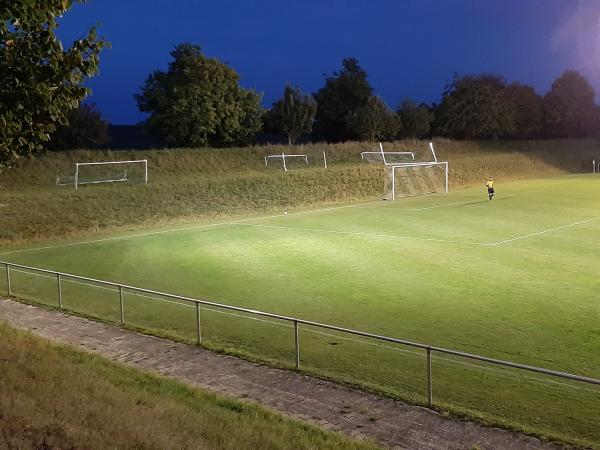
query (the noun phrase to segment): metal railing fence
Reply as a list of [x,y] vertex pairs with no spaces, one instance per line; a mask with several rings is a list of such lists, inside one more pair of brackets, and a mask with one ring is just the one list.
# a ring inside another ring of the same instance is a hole
[[600,386],[600,380],[594,378],[522,364],[425,344],[346,328],[262,311],[222,304],[210,301],[183,296],[107,281],[7,262],[0,261],[5,268],[6,283],[7,293],[9,297],[13,295],[11,283],[11,268],[48,274],[56,279],[57,298],[56,300],[58,308],[63,309],[62,283],[64,278],[79,280],[114,288],[118,295],[121,326],[126,324],[124,296],[125,292],[149,294],[180,301],[188,302],[195,305],[195,316],[196,340],[198,344],[202,344],[202,327],[201,314],[202,306],[208,306],[275,319],[290,323],[294,331],[295,369],[301,369],[301,355],[300,330],[301,325],[324,329],[372,339],[384,342],[399,344],[423,350],[425,359],[425,381],[427,392],[427,405],[433,406],[432,354],[438,353],[520,370],[568,380]]

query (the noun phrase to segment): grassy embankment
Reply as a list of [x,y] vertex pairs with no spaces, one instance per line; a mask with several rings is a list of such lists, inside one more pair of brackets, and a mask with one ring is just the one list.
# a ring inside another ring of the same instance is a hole
[[89,448],[138,449],[151,448],[170,449],[201,448],[220,449],[289,448],[291,443],[297,449],[375,449],[375,445],[365,442],[352,441],[337,434],[323,431],[315,427],[282,417],[258,406],[192,388],[174,381],[149,375],[64,346],[53,345],[28,333],[20,332],[0,323],[0,447],[25,449],[56,448]]
[[[88,235],[104,231],[115,231],[164,225],[185,221],[278,211],[282,209],[375,198],[383,193],[383,178],[380,168],[361,162],[359,153],[367,146],[359,142],[334,145],[319,144],[293,147],[273,146],[238,149],[187,149],[148,151],[93,152],[85,150],[47,155],[33,159],[24,159],[14,168],[0,174],[0,245],[22,244],[42,241],[49,238]],[[589,171],[592,158],[600,159],[600,142],[592,140],[570,140],[473,143],[441,140],[436,142],[439,160],[450,160],[450,188],[482,182],[490,173],[500,181],[555,175],[560,173]],[[98,185],[77,190],[54,185],[56,176],[73,175],[75,162],[149,158],[150,184]],[[276,169],[264,167],[263,157],[268,154],[282,153],[308,153],[311,157],[310,168],[286,173]],[[386,150],[419,149],[423,158],[426,142],[404,141],[385,145]],[[329,170],[321,168],[323,149],[327,152]]]

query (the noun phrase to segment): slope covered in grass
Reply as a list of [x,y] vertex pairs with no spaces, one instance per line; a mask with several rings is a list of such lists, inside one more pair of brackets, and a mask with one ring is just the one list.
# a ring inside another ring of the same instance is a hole
[[[108,230],[135,228],[202,219],[281,210],[287,207],[311,206],[381,197],[384,180],[381,168],[361,161],[360,152],[370,145],[359,143],[346,143],[335,145],[318,144],[292,147],[272,146],[235,149],[178,149],[147,151],[79,151],[48,154],[39,158],[21,160],[17,166],[0,174],[0,244],[38,242],[48,238],[96,233]],[[592,158],[600,159],[600,142],[592,140],[523,141],[517,142],[464,142],[441,140],[435,142],[439,160],[450,160],[450,189],[480,182],[490,174],[501,180],[531,178],[570,172],[590,171]],[[76,191],[71,187],[55,185],[56,176],[74,175],[74,162],[115,160],[149,159],[149,185],[137,183],[86,186]],[[310,163],[308,167],[285,173],[276,167],[264,167],[264,155],[282,153],[308,153]],[[385,150],[416,150],[417,159],[430,160],[425,142],[404,141],[385,145]],[[327,154],[328,170],[323,168],[323,150]]]
[[279,416],[260,407],[189,387],[175,381],[154,377],[66,347],[53,345],[28,333],[19,332],[0,322],[0,442],[0,447],[24,449],[56,448],[169,449],[223,449],[290,448],[290,442],[297,449],[368,449],[376,448],[368,443],[352,441],[335,434]]

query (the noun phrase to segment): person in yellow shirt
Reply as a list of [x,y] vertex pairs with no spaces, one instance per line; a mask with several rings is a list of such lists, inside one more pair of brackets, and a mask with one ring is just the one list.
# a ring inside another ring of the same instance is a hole
[[486,183],[488,194],[489,200],[492,200],[493,197],[495,192],[494,191],[494,180],[490,176],[488,180]]

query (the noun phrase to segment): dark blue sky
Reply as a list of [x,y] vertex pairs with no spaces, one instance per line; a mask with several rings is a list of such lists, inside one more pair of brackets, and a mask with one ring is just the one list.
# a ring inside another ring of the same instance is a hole
[[132,124],[144,119],[144,115],[138,111],[133,96],[154,69],[166,70],[174,44],[189,42],[200,45],[205,54],[226,62],[242,75],[241,85],[264,92],[263,105],[268,106],[281,95],[286,82],[298,85],[306,92],[313,93],[324,84],[323,74],[339,70],[343,57],[355,56],[369,74],[369,79],[376,92],[393,108],[405,97],[427,102],[438,101],[446,81],[456,73],[492,72],[502,74],[509,80],[532,84],[541,95],[546,92],[555,78],[570,67],[584,74],[598,93],[600,89],[600,0],[206,0],[93,0],[86,4],[77,4],[62,18],[59,33],[66,46],[93,24],[100,23],[99,33],[113,45],[101,54],[101,74],[87,83],[94,91],[92,99],[106,119],[115,124]]

